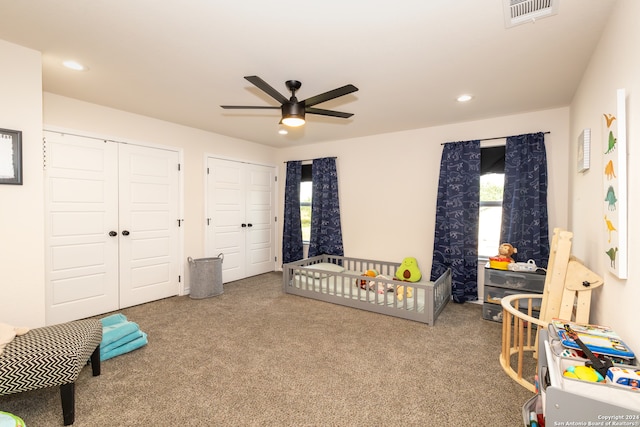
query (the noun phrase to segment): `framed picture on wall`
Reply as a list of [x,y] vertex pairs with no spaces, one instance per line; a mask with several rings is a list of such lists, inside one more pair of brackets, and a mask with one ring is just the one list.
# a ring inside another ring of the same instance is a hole
[[626,89],[617,89],[617,108],[615,113],[603,113],[602,139],[603,147],[603,182],[601,203],[603,204],[604,218],[602,226],[606,251],[602,255],[610,272],[614,274],[621,279],[627,279],[628,267],[627,226],[627,170],[626,155],[627,151],[626,128]]
[[578,139],[578,172],[586,172],[590,167],[590,152],[591,134],[590,129],[584,129],[580,135]]
[[13,130],[4,129],[0,129],[0,184],[11,184],[22,185],[22,139],[21,141],[22,132]]

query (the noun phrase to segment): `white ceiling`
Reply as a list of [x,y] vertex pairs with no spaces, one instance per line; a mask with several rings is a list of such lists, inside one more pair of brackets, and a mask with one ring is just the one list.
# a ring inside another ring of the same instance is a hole
[[[508,29],[504,25],[502,0],[325,0],[318,2],[282,0],[191,0],[169,1],[145,0],[0,0],[0,39],[43,52],[43,87],[44,91],[276,147],[305,144],[407,130],[558,107],[569,105],[615,0],[560,0],[559,14]],[[243,78],[248,75],[258,75],[288,98],[285,80],[301,80],[302,87],[296,96],[301,100],[350,83],[358,87],[359,91],[315,107],[355,113],[349,120],[307,114],[307,125],[284,136],[278,134],[279,110],[221,110],[220,105],[279,105]],[[73,72],[60,65],[65,59],[75,59],[91,68],[87,72]],[[474,99],[465,105],[454,101],[462,93],[472,94]]]

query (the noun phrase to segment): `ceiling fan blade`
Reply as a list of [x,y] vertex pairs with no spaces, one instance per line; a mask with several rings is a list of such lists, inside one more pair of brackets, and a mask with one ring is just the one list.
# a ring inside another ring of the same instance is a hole
[[224,109],[276,109],[280,110],[282,106],[245,106],[225,105],[221,105],[220,107]]
[[306,108],[305,111],[306,113],[320,115],[336,117],[343,118],[348,118],[354,115],[352,114],[354,113],[348,113],[331,110],[322,109],[314,108]]
[[275,99],[282,104],[286,103],[290,100],[287,98],[259,77],[257,76],[245,76],[244,78],[269,95]]
[[351,84],[344,86],[309,98],[304,101],[307,107],[311,106],[342,96],[358,91],[358,88]]

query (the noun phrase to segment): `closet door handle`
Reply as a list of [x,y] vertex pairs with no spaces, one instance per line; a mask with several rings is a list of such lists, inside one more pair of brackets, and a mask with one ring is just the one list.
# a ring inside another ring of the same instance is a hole
[[252,227],[253,225],[250,223],[247,224],[248,227]]
[[113,237],[117,236],[117,232],[114,231],[110,231],[109,234],[109,236]]
[[127,236],[131,233],[127,230],[123,230],[122,233],[122,235]]
[[246,226],[247,228],[247,224],[243,223],[242,222],[241,227],[245,228]]

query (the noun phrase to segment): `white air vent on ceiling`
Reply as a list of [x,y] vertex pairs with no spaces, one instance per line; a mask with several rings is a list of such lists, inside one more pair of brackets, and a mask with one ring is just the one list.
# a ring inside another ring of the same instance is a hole
[[504,4],[505,25],[507,28],[544,18],[558,13],[558,6],[559,0],[503,0]]

